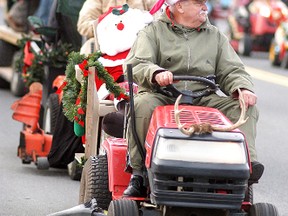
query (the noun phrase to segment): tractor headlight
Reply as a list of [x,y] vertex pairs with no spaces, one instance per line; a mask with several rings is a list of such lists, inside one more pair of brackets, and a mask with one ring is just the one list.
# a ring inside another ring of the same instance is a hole
[[244,144],[243,142],[229,141],[212,141],[194,140],[168,139],[160,137],[158,141],[157,148],[155,154],[156,158],[164,160],[170,160],[192,162],[215,163],[238,164],[246,164],[247,160]]

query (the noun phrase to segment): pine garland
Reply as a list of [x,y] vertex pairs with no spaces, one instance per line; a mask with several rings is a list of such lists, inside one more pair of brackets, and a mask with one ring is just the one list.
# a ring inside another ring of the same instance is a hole
[[29,37],[24,37],[17,41],[17,43],[21,52],[20,58],[16,60],[15,65],[16,70],[21,71],[26,87],[28,87],[34,82],[38,82],[43,83],[44,73],[44,65],[48,65],[52,67],[60,68],[67,63],[68,54],[72,51],[72,45],[67,43],[63,43],[59,42],[57,45],[53,46],[49,49],[40,47],[41,49],[41,54],[34,54],[35,57],[33,61],[31,66],[25,65],[23,61],[24,57],[24,48],[27,42],[33,40]]
[[[71,52],[68,58],[68,62],[65,73],[66,74],[65,83],[66,86],[63,89],[63,99],[62,99],[64,114],[71,122],[75,121],[83,127],[84,127],[85,117],[87,105],[87,87],[88,83],[89,67],[95,67],[96,69],[97,76],[106,83],[106,87],[109,92],[113,94],[116,98],[121,99],[128,99],[124,89],[117,84],[112,77],[98,60],[103,54],[99,51],[86,56],[77,52]],[[79,65],[80,69],[81,69],[83,74],[82,85],[76,80],[75,71],[75,65]]]
[[[81,84],[76,80],[75,71],[75,65],[76,65],[82,62],[85,58],[86,57],[77,52],[72,52],[68,57],[68,63],[66,67],[65,74],[66,76],[65,81],[66,85],[63,89],[63,97],[62,99],[64,115],[66,116],[69,121],[73,122],[77,112],[76,101],[78,97],[81,88]],[[87,107],[83,107],[84,110]]]

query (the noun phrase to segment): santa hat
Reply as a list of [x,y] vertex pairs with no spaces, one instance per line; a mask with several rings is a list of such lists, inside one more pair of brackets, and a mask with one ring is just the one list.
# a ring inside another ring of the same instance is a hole
[[129,8],[127,4],[126,4],[122,6],[110,7],[109,7],[108,11],[98,17],[98,23],[99,23],[108,15],[113,12],[113,14],[119,13],[117,14],[120,15],[126,12],[128,9]]
[[158,11],[162,6],[165,2],[169,5],[173,5],[179,1],[181,0],[158,0],[154,5],[150,11],[150,15],[151,13],[152,15]]

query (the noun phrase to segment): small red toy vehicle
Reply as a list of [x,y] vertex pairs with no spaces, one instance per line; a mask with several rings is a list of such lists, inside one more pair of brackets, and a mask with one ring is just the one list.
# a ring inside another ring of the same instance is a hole
[[240,54],[245,56],[249,56],[252,51],[268,51],[270,47],[271,41],[278,26],[282,20],[286,18],[287,14],[287,6],[283,2],[278,0],[264,1],[253,1],[247,4],[241,6],[237,5],[237,9],[235,10],[234,15],[229,17],[228,21],[231,29],[230,35],[231,39],[231,43],[235,50]]
[[[17,152],[17,156],[21,159],[23,164],[29,164],[34,161],[38,169],[48,169],[50,166],[47,157],[50,151],[52,143],[52,139],[53,135],[51,133],[47,133],[44,129],[41,128],[39,123],[41,116],[41,103],[43,95],[43,90],[42,84],[36,82],[31,84],[29,88],[30,90],[27,94],[13,103],[11,107],[13,111],[12,118],[15,120],[23,123],[23,128],[20,132],[20,140]],[[50,120],[45,122],[45,129],[54,129],[56,123],[56,119],[59,105],[61,100],[62,94],[53,93],[49,97],[46,108],[45,118]],[[63,81],[63,76],[59,76],[53,81],[53,86],[56,90],[62,83]]]
[[[248,148],[244,135],[236,128],[243,123],[243,118],[246,114],[244,109],[239,120],[234,126],[221,112],[212,108],[195,106],[188,104],[187,99],[192,103],[192,99],[201,95],[205,95],[205,90],[200,94],[183,92],[171,87],[174,93],[184,95],[186,103],[182,104],[178,96],[175,106],[171,105],[157,107],[153,113],[145,143],[146,153],[144,160],[147,171],[146,175],[147,197],[134,197],[126,198],[122,197],[123,191],[127,188],[131,174],[124,172],[126,165],[127,143],[125,138],[105,137],[99,121],[105,113],[113,111],[113,107],[109,110],[108,101],[98,101],[94,85],[95,68],[89,73],[88,84],[88,93],[87,98],[91,113],[87,113],[87,140],[85,152],[92,155],[85,164],[81,178],[80,201],[81,205],[52,215],[74,215],[82,213],[92,213],[96,216],[138,216],[143,215],[172,216],[176,215],[187,216],[205,216],[209,215],[228,216],[279,216],[278,211],[274,205],[267,203],[253,203],[253,192],[252,185],[248,180],[250,176],[251,169]],[[216,90],[217,86],[209,78],[199,77],[181,77],[175,77],[175,80],[193,80],[204,84],[210,90]],[[133,119],[133,99],[130,99],[130,110]],[[212,130],[205,133],[199,133],[206,126]],[[189,129],[185,128],[182,124],[191,125]],[[130,96],[134,92],[129,90]],[[129,81],[129,87],[133,82]],[[134,131],[132,125],[131,132]]]
[[49,169],[49,164],[47,158],[47,156],[50,150],[52,141],[52,135],[44,133],[44,131],[40,128],[39,123],[42,95],[42,85],[39,83],[33,83],[30,87],[30,92],[20,99],[16,101],[12,104],[11,109],[14,111],[12,117],[15,120],[23,123],[23,129],[20,133],[20,142],[18,148],[17,154],[20,159],[22,159],[22,163],[27,164],[34,162],[38,169]]

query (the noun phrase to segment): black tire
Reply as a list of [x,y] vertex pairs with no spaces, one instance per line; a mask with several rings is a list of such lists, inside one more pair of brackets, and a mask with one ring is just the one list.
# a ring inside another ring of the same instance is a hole
[[78,162],[75,158],[71,163],[71,164],[68,165],[68,172],[71,179],[74,180],[79,181],[81,178],[82,169],[82,165],[79,163]]
[[278,210],[277,209],[274,205],[267,203],[258,203],[253,205],[252,205],[249,211],[249,216],[279,216]]
[[40,170],[45,170],[49,169],[50,165],[49,167],[49,163],[47,157],[38,157],[36,163],[37,168]]
[[248,186],[247,193],[248,201],[253,204],[254,202],[254,196],[253,189],[253,185],[249,185],[251,186]]
[[272,66],[280,66],[281,64],[281,62],[279,56],[279,52],[276,52],[275,47],[276,45],[274,39],[273,39],[270,46],[269,51],[269,59],[271,63]]
[[0,88],[3,89],[9,89],[10,85],[10,83],[6,80],[4,78],[0,77]]
[[245,201],[247,202],[251,202],[249,203],[253,204],[253,196],[254,198],[253,193],[253,185],[249,185],[247,188],[245,195]]
[[90,166],[91,168],[92,158],[93,157],[89,157],[86,161],[83,167],[83,168],[80,181],[79,199],[79,204],[83,204],[84,202],[85,196],[86,198],[85,192],[86,194],[86,184],[87,180],[86,180],[88,177],[88,170]]
[[44,65],[44,69],[42,79],[43,90],[42,91],[42,104],[46,104],[49,96],[50,94],[55,93],[55,88],[53,87],[53,83],[56,78],[60,75],[65,75],[65,66],[61,67],[53,67],[48,65]]
[[288,69],[288,52],[286,52],[284,57],[281,63],[281,67],[285,69]]
[[279,59],[279,54],[275,54],[274,59],[271,60],[272,67],[273,66],[280,66],[281,64],[280,57]]
[[[22,164],[31,164],[32,160],[33,159],[29,156],[25,155],[26,156],[21,156],[22,162]],[[18,147],[18,153],[21,149],[21,152],[25,152],[25,149],[22,147]]]
[[244,34],[243,38],[241,39],[240,39],[238,47],[238,53],[241,55],[246,56],[250,56],[252,51],[252,40],[250,35],[248,34]]
[[126,199],[120,199],[118,200],[114,200],[110,203],[107,216],[139,216],[139,210],[137,204],[134,200]]
[[31,164],[31,159],[29,158],[26,158],[22,159],[22,164]]
[[13,95],[17,97],[21,97],[25,95],[28,91],[25,85],[24,80],[22,76],[22,71],[19,71],[16,66],[16,62],[22,55],[21,51],[16,51],[13,57],[12,64],[12,77],[10,85],[10,90]]
[[107,156],[105,155],[100,155],[95,157],[91,157],[91,163],[90,167],[88,167],[87,171],[87,175],[85,192],[84,203],[91,200],[93,198],[95,198],[99,207],[105,210],[107,210],[112,199],[112,195],[110,191],[109,190],[108,169]]
[[57,122],[57,117],[60,109],[59,98],[58,94],[54,93],[53,93],[49,95],[46,105],[44,109],[43,125],[43,129],[45,133],[50,134],[54,134],[55,129]]
[[6,67],[11,66],[13,57],[15,52],[20,49],[16,46],[6,42],[6,41],[0,39],[0,67]]

